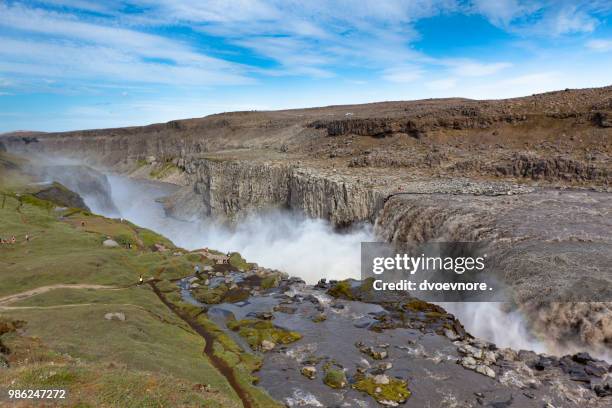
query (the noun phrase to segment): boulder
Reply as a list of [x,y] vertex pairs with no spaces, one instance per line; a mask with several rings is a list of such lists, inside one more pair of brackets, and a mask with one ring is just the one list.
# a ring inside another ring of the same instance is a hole
[[118,247],[119,247],[119,244],[114,240],[110,239],[106,239],[103,243],[102,242],[103,246],[111,248]]
[[386,385],[390,383],[390,380],[388,376],[383,374],[379,375],[375,375],[373,378],[373,382],[376,384],[382,385]]
[[274,349],[276,345],[274,342],[267,340],[263,339],[261,343],[261,347],[263,351],[270,351]]
[[348,383],[346,376],[343,370],[331,369],[327,371],[323,381],[327,385],[332,388],[337,389],[341,389],[346,387]]
[[315,379],[316,377],[317,370],[316,367],[312,366],[304,366],[301,370],[301,374],[310,379]]
[[125,321],[126,319],[125,314],[121,312],[114,312],[116,313],[108,312],[110,313],[106,313],[104,316],[105,319],[110,321],[112,320]]

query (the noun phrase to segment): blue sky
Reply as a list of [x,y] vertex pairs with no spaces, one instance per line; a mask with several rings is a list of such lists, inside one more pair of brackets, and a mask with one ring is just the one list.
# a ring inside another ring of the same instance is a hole
[[547,90],[612,85],[612,1],[428,0],[306,0],[302,1],[286,0],[58,0],[18,1],[0,0],[0,132],[25,129],[50,131],[146,124],[233,110],[260,110],[452,96],[486,99],[526,95]]

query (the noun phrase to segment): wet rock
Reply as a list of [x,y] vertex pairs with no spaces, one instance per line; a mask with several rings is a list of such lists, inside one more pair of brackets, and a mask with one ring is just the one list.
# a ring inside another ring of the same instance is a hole
[[265,339],[261,341],[261,347],[263,351],[270,351],[274,349],[276,345],[274,342],[267,340],[266,341]]
[[316,377],[317,370],[316,367],[312,366],[303,366],[301,370],[301,374],[310,379],[315,379]]
[[250,313],[246,316],[253,317],[263,320],[272,320],[274,317],[272,313],[268,312],[259,312],[257,313]]
[[275,311],[288,314],[293,314],[297,311],[297,307],[288,305],[286,304],[280,304],[274,307],[274,311]]
[[486,365],[481,364],[477,366],[476,367],[475,371],[482,374],[495,379],[496,375],[495,371],[488,366]]
[[462,342],[458,342],[458,352],[464,356],[458,361],[461,366],[492,378],[496,378],[496,373],[490,366],[498,360],[495,352],[474,346],[473,344],[485,347],[490,347],[490,344],[477,341],[472,341],[472,344],[467,344]]
[[612,377],[608,376],[605,380],[598,380],[591,382],[591,387],[598,397],[607,397],[612,396]]
[[444,328],[444,332],[443,330],[444,335],[452,341],[458,340],[460,337],[458,334],[451,330],[447,328]]
[[599,363],[595,362],[593,363],[589,363],[585,368],[585,372],[590,375],[593,376],[598,377],[602,377],[607,373],[609,369],[605,363]]
[[517,355],[517,359],[524,362],[529,366],[533,366],[539,359],[540,358],[535,352],[531,351],[524,350],[520,350]]
[[327,316],[323,313],[322,313],[315,315],[312,319],[313,322],[318,323],[322,322],[326,320],[327,320]]
[[468,357],[465,357],[460,360],[460,364],[464,367],[470,369],[475,369],[477,364],[476,360],[472,357],[470,356],[466,356]]
[[534,368],[539,371],[542,371],[547,368],[553,367],[557,362],[553,359],[545,356],[541,356],[539,360],[534,364]]
[[327,283],[325,278],[321,278],[315,286],[315,288],[324,289],[328,289],[329,287],[329,285]]
[[586,364],[589,362],[594,361],[594,360],[589,354],[585,352],[581,352],[581,353],[574,354],[571,358],[572,358],[572,360],[580,364]]
[[355,382],[352,387],[356,390],[364,392],[371,396],[379,403],[386,406],[397,406],[402,403],[403,403],[410,397],[411,393],[406,382],[400,379],[389,377],[385,375],[372,376],[362,375],[355,375]]
[[236,332],[248,342],[252,349],[259,349],[266,351],[273,349],[276,344],[282,344],[284,345],[292,343],[302,338],[302,335],[296,332],[283,329],[274,325],[271,321],[267,320],[244,319],[242,320],[228,320],[227,327],[231,330]]
[[373,378],[373,382],[376,384],[381,385],[385,385],[390,383],[390,380],[388,376],[383,374],[379,375],[375,375]]
[[359,342],[360,343],[356,343],[356,347],[363,353],[368,355],[374,359],[377,360],[382,360],[387,358],[389,353],[385,350],[377,350],[373,347],[370,347],[366,346]]

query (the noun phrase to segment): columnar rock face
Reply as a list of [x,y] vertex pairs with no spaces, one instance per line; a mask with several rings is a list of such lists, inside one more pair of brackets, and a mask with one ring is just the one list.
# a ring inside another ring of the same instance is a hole
[[[243,215],[272,208],[284,208],[303,213],[309,217],[327,219],[337,226],[345,226],[357,221],[372,220],[384,195],[374,189],[361,186],[352,179],[303,168],[288,164],[202,159],[184,162],[184,168],[193,187],[191,199],[201,201],[201,215],[234,221]],[[167,207],[175,215],[181,217],[180,211],[174,202]]]
[[255,163],[201,159],[185,163],[185,169],[193,185],[193,191],[202,202],[204,210],[204,215],[220,218],[234,219],[240,215],[270,208],[279,208],[287,206],[289,197],[289,182],[290,168],[286,166],[263,163]]
[[329,220],[337,226],[345,226],[357,221],[373,220],[385,194],[378,190],[362,186],[353,180],[348,180],[338,176],[330,176],[306,170],[294,170],[290,176],[289,190],[290,194],[289,205],[291,209],[300,209],[309,216],[315,218],[321,218]]

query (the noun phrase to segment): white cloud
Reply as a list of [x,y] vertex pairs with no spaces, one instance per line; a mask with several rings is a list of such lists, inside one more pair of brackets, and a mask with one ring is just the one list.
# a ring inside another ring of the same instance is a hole
[[382,78],[388,81],[396,83],[407,83],[415,81],[423,76],[424,72],[420,67],[409,65],[400,66],[387,69],[383,71]]
[[80,21],[74,16],[24,7],[0,4],[0,27],[10,28],[13,33],[22,32],[45,35],[45,39],[29,40],[14,39],[6,36],[0,38],[0,54],[4,57],[0,63],[0,72],[6,72],[36,75],[45,75],[59,77],[88,77],[99,76],[100,81],[125,81],[200,85],[211,84],[239,84],[251,81],[244,73],[244,67],[194,51],[188,45],[162,37],[127,29]]
[[497,73],[502,70],[512,66],[512,64],[507,62],[483,63],[471,60],[462,59],[464,60],[443,60],[442,64],[449,66],[454,74],[459,76],[478,77],[491,75]]
[[586,43],[586,47],[592,50],[600,52],[605,52],[612,51],[612,39],[594,39],[596,40],[591,40]]
[[598,20],[587,13],[586,11],[570,6],[571,7],[562,8],[557,15],[553,17],[551,26],[554,34],[558,35],[576,33],[589,33],[594,31],[598,23]]
[[532,11],[537,7],[534,1],[530,7],[517,0],[472,0],[472,10],[486,17],[492,24],[504,27],[508,27],[512,21]]

